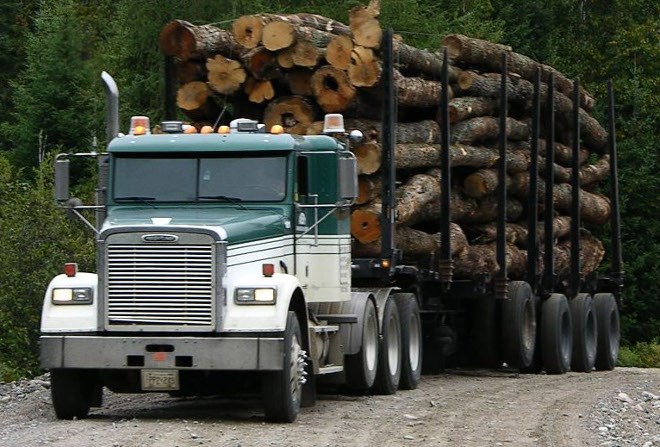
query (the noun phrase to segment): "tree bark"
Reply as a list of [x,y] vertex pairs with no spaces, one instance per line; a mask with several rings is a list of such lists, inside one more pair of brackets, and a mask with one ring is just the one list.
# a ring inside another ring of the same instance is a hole
[[[500,269],[496,257],[496,244],[492,243],[488,244],[470,245],[465,255],[457,257],[454,264],[454,274],[456,278],[475,278],[485,274],[494,276]],[[526,270],[526,252],[519,249],[514,244],[506,244],[506,263],[508,276],[511,278],[522,278]]]
[[[497,139],[499,134],[499,119],[494,117],[475,117],[458,123],[451,128],[451,143],[472,144]],[[530,129],[528,124],[511,118],[507,118],[507,122],[506,135],[508,140],[527,140],[530,136]]]
[[359,175],[358,180],[358,196],[355,201],[355,205],[363,205],[379,198],[380,198],[382,185],[381,177],[378,173],[373,175]]
[[184,61],[178,61],[176,64],[176,68],[177,80],[180,85],[190,82],[197,81],[203,81],[207,80],[208,71],[206,67],[206,61],[194,60],[189,59]]
[[472,96],[474,97],[461,97],[452,99],[449,103],[449,119],[452,124],[474,117],[494,115],[499,107],[497,99],[493,98]]
[[[394,59],[397,61],[399,70],[407,76],[422,76],[431,79],[441,80],[443,64],[443,56],[441,52],[432,52],[425,49],[419,49],[406,44],[399,40],[394,38],[393,47]],[[448,65],[448,78],[449,82],[454,82],[457,78],[460,71],[458,68],[452,65]]]
[[441,190],[440,173],[440,169],[433,169],[425,173],[415,175],[397,189],[396,208],[396,220],[399,225],[412,225],[421,221],[424,215],[426,207],[432,206],[440,200]]
[[[395,137],[396,143],[419,143],[440,144],[440,129],[438,123],[433,120],[424,120],[422,121],[402,123],[402,122],[397,123]],[[351,130],[356,129],[362,131],[366,139],[380,141],[381,139],[381,123],[373,120],[357,119],[349,119],[345,119],[345,127]]]
[[295,69],[297,70],[288,71],[285,76],[288,88],[293,95],[305,96],[310,97],[313,95],[311,84],[311,80],[313,73],[311,70],[303,69]]
[[180,20],[174,20],[165,25],[161,31],[159,41],[161,52],[165,55],[174,56],[183,61],[193,58],[204,59],[216,54],[221,54],[227,57],[240,57],[246,50],[237,42],[229,31],[217,28],[211,25],[196,26],[186,21]]
[[[471,244],[479,244],[495,242],[497,235],[497,227],[495,223],[486,223],[488,224],[470,225],[464,225],[464,230]],[[528,241],[528,229],[526,224],[516,223],[506,223],[506,241],[516,245],[520,248],[526,249]],[[556,216],[553,220],[553,240],[561,239],[569,235],[570,231],[570,217],[566,216]],[[543,225],[543,221],[537,223],[537,240],[539,243],[543,241],[545,235]]]

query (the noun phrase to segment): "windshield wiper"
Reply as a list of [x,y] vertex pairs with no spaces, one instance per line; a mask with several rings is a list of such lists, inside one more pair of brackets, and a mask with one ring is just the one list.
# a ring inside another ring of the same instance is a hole
[[142,203],[150,206],[154,208],[156,208],[152,201],[157,200],[153,197],[143,196],[125,196],[123,197],[115,197],[114,199],[116,202],[133,201]]
[[199,198],[197,199],[205,200],[209,200],[229,202],[237,205],[241,207],[241,208],[245,208],[242,204],[243,200],[239,198],[227,196],[225,195],[202,195],[197,197]]

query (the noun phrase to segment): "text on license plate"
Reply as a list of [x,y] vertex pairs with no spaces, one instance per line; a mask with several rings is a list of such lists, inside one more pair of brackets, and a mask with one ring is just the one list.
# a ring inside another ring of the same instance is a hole
[[179,370],[141,370],[141,382],[142,390],[156,391],[179,390]]

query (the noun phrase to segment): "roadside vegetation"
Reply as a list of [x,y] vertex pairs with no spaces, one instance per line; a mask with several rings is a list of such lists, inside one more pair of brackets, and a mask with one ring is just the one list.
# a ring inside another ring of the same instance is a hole
[[[0,47],[0,193],[0,381],[38,373],[37,344],[41,302],[46,285],[66,261],[78,262],[81,269],[94,269],[94,243],[92,233],[78,221],[70,220],[54,205],[52,189],[52,155],[61,152],[90,151],[95,143],[102,149],[105,143],[103,90],[98,76],[103,69],[113,74],[120,88],[121,125],[125,129],[130,115],[149,115],[155,123],[163,117],[163,59],[158,51],[158,35],[163,25],[173,19],[184,19],[197,24],[212,23],[223,27],[238,16],[259,12],[315,12],[346,22],[346,11],[362,2],[355,0],[328,1],[306,0],[234,0],[223,2],[204,0],[166,0],[77,2],[73,0],[11,0],[0,6],[0,26],[4,29]],[[437,49],[447,33],[460,33],[511,45],[515,50],[555,67],[571,77],[579,77],[583,85],[598,98],[599,118],[604,118],[607,79],[612,77],[617,95],[617,121],[626,280],[625,305],[622,316],[624,346],[619,364],[660,367],[660,270],[656,269],[660,261],[660,182],[657,145],[660,110],[660,3],[652,0],[537,1],[527,0],[381,0],[381,23],[392,28],[414,46]],[[93,189],[86,166],[74,166],[77,194],[90,200]]]

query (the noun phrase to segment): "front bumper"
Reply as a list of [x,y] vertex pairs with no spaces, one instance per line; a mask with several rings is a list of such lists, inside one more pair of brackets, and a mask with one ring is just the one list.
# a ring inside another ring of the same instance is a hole
[[40,362],[42,368],[139,369],[143,368],[193,370],[281,370],[283,366],[283,337],[159,337],[142,336],[129,337],[78,335],[46,335],[40,337]]

